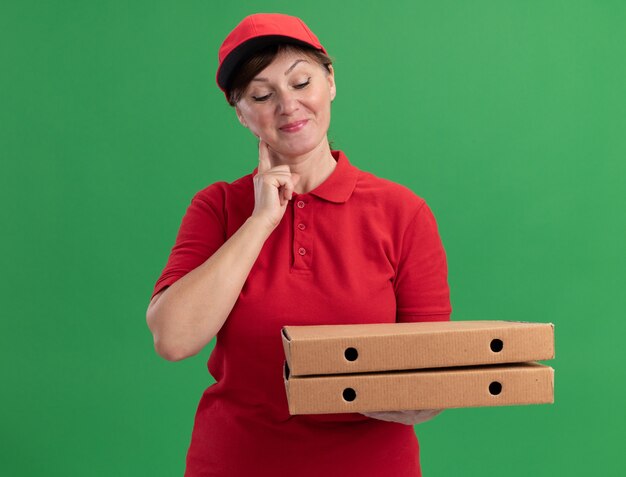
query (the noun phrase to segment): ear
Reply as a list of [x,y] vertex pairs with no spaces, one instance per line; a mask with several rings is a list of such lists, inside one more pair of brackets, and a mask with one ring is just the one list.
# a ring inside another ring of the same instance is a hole
[[248,126],[241,111],[238,106],[235,106],[235,110],[239,121],[243,126],[247,128]]
[[334,69],[332,65],[328,65],[329,71],[330,71],[327,75],[327,80],[329,84],[331,102],[335,99],[336,95],[336,86],[335,82]]

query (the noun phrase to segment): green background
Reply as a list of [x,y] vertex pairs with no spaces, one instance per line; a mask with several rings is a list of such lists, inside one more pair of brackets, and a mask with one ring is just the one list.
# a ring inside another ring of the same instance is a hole
[[44,2],[3,0],[0,4],[0,168],[2,298],[0,340],[2,368],[0,469],[6,476],[182,476],[196,407],[203,390],[213,382],[205,369],[211,346],[192,358],[174,364],[156,356],[144,316],[152,288],[168,256],[185,209],[195,192],[218,179],[230,181],[251,172],[257,163],[255,138],[241,126],[214,82],[218,47],[225,36],[247,13],[280,12],[300,16],[314,30],[335,60],[337,91],[329,137],[360,168],[408,186],[428,201],[437,218],[448,258],[454,320],[495,319],[552,322],[556,324],[555,405],[449,410],[417,428],[425,476],[486,476],[623,475],[624,392],[624,320],[626,104],[626,5],[620,1],[403,1],[379,2],[320,0],[315,2],[155,1]]

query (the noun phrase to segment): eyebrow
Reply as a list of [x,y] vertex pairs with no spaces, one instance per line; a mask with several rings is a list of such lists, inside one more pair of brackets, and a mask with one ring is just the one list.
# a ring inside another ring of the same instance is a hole
[[[297,64],[301,62],[307,62],[308,64],[308,61],[303,59],[298,59],[286,70],[284,74],[285,76],[292,71]],[[264,78],[258,77],[251,80],[252,81],[261,81],[265,82],[270,81],[266,78]]]

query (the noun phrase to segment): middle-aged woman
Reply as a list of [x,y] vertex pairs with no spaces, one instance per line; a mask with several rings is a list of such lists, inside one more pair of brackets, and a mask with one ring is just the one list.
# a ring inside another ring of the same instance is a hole
[[[217,83],[236,112],[239,122],[259,139],[258,169],[230,183],[217,181],[195,194],[187,210],[167,263],[155,286],[146,317],[159,355],[174,362],[197,354],[217,336],[207,367],[217,382],[206,389],[198,406],[186,462],[186,476],[327,476],[410,477],[420,476],[419,447],[412,424],[430,419],[439,411],[289,416],[283,377],[283,352],[280,330],[287,325],[370,323],[449,320],[451,312],[445,254],[433,215],[424,200],[405,187],[352,166],[344,152],[331,149],[327,137],[336,88],[333,64],[315,35],[299,18],[280,14],[257,14],[246,17],[228,36],[220,48]],[[230,155],[250,154],[235,143],[230,151],[211,160],[228,161]]]

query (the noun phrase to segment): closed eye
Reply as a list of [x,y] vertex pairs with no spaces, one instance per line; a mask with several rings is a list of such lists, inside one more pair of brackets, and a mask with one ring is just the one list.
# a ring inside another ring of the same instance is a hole
[[[251,96],[257,102],[263,102],[269,99],[271,95],[271,93],[268,94],[260,97]],[[310,78],[308,78],[306,82],[295,85],[294,84],[294,88],[298,89],[302,89],[309,85],[310,83]]]
[[270,94],[267,94],[267,95],[260,97],[258,97],[252,96],[253,99],[258,102],[266,101],[270,96]]
[[307,86],[310,82],[310,77],[306,82],[293,86],[298,89],[301,89]]

